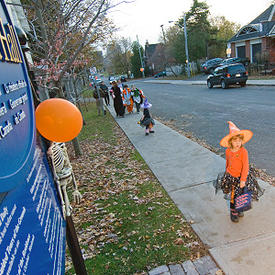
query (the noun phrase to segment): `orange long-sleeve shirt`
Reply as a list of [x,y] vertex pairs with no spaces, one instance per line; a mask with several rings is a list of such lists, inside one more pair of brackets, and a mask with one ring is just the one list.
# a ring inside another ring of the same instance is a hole
[[240,181],[246,181],[249,169],[249,163],[248,154],[247,150],[243,147],[242,147],[236,152],[232,152],[228,147],[226,150],[226,171],[234,177],[240,177]]

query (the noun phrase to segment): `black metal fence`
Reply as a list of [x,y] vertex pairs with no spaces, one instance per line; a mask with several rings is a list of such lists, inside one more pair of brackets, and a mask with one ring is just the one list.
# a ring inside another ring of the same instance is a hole
[[270,63],[260,64],[256,63],[252,63],[247,66],[247,69],[250,75],[275,75],[275,64]]

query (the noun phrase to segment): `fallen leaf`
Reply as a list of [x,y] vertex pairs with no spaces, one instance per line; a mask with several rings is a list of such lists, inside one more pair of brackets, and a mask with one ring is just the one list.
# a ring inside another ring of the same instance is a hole
[[190,234],[188,232],[184,232],[183,236],[186,238],[190,238]]
[[178,238],[173,242],[177,245],[181,245],[185,243],[184,242],[182,238]]

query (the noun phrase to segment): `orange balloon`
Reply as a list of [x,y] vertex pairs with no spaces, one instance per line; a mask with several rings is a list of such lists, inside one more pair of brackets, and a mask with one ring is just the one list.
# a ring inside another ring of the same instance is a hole
[[83,122],[82,115],[78,108],[73,104],[67,100],[62,99],[58,98],[51,98],[53,99],[48,99],[39,104],[35,111],[36,121],[36,127],[42,136],[51,141],[60,142],[66,142],[71,140],[78,136],[82,128]]

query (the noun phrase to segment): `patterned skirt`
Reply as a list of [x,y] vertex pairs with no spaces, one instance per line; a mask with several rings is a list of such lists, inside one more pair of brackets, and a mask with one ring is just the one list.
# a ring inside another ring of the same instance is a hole
[[[226,172],[225,172],[219,181],[220,181],[220,186],[216,186],[216,189],[220,187],[224,194],[227,194],[232,193],[231,192],[234,187],[234,192],[236,196],[242,194],[242,188],[240,188],[240,177],[234,177],[228,173]],[[254,200],[258,200],[260,196],[262,196],[264,192],[264,191],[259,185],[256,178],[254,171],[251,169],[249,169],[249,173],[246,182],[246,186],[248,190],[252,193],[252,197]]]
[[142,120],[140,120],[140,126],[145,127],[151,125],[149,124],[155,125],[155,124],[154,120],[150,117],[151,118],[146,118]]

